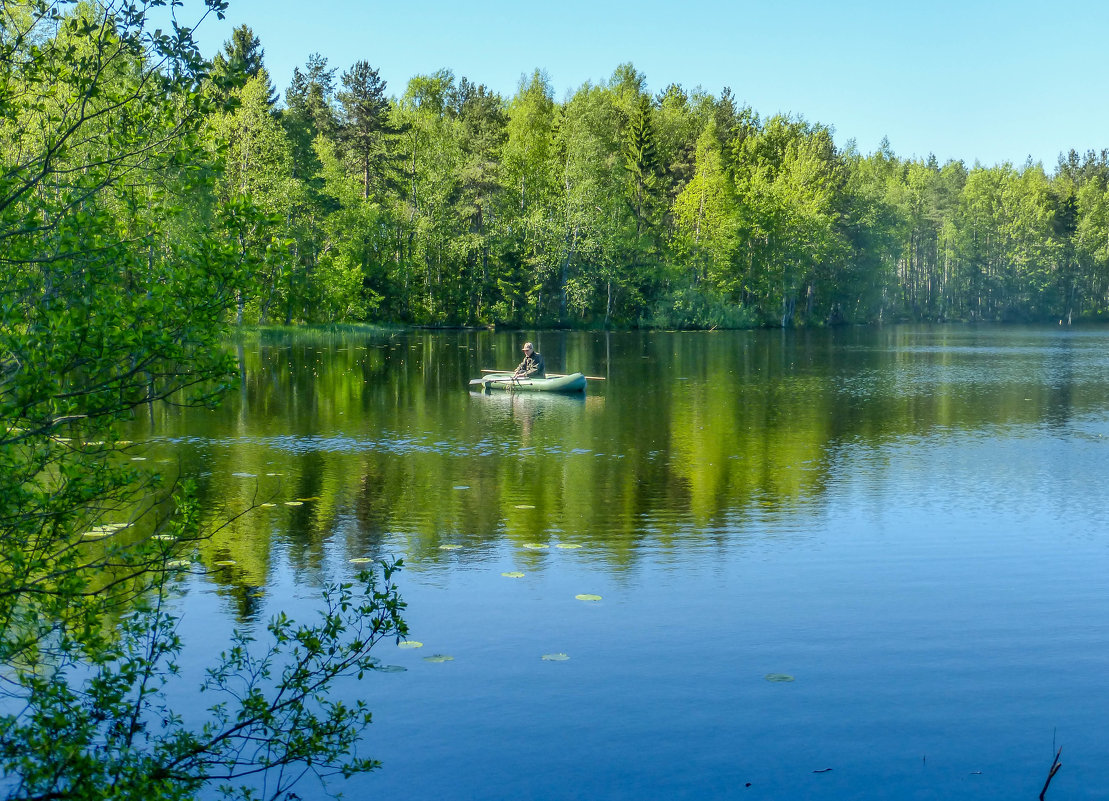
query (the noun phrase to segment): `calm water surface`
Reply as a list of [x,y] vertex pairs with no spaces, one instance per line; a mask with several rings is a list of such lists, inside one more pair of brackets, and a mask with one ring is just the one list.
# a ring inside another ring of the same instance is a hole
[[[321,583],[355,573],[352,557],[404,556],[402,587],[416,650],[381,647],[382,662],[407,668],[342,684],[340,694],[366,700],[375,713],[365,749],[385,767],[342,786],[348,798],[537,799],[1032,799],[1039,795],[1058,744],[1064,765],[1047,798],[1109,798],[1109,330],[918,327],[803,333],[532,334],[551,371],[596,374],[584,398],[469,393],[466,381],[483,369],[517,364],[522,335],[484,333],[262,335],[237,347],[244,374],[235,394],[216,412],[165,410],[135,427],[151,461],[170,460],[198,479],[213,520],[260,500],[276,502],[219,531],[199,556],[203,565],[232,558],[237,565],[190,577],[181,597],[189,669],[198,669],[231,625],[261,628],[278,608],[308,615]],[[318,784],[296,788],[304,799],[322,796]]]

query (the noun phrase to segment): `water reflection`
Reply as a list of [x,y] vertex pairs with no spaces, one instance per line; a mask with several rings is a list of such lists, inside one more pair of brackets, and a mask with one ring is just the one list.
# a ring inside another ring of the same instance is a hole
[[1042,783],[1056,731],[1072,756],[1051,789],[1066,797],[1098,797],[1107,726],[1103,667],[1109,654],[1105,484],[1109,481],[1109,330],[913,327],[809,332],[534,334],[551,371],[607,376],[580,397],[470,393],[467,382],[481,370],[515,365],[521,336],[489,332],[265,334],[237,346],[244,378],[223,408],[210,413],[164,408],[134,426],[150,465],[165,457],[197,480],[212,525],[253,506],[200,545],[205,572],[188,584],[183,635],[210,650],[212,621],[192,613],[214,593],[227,614],[250,620],[287,608],[304,613],[315,585],[359,569],[349,561],[404,554],[403,589],[414,637],[455,660],[431,665],[416,652],[385,648],[380,657],[409,672],[370,676],[337,689],[335,698],[370,702],[375,721],[366,750],[386,767],[344,789],[353,797],[496,798],[501,787],[522,798],[734,798],[747,781],[764,798],[1018,798]]
[[[243,616],[266,586],[277,550],[306,581],[319,581],[332,563],[403,552],[416,572],[480,558],[489,548],[561,541],[588,546],[593,563],[617,573],[634,565],[642,545],[744,545],[756,529],[762,539],[793,530],[796,515],[818,513],[843,469],[844,456],[937,435],[1025,427],[1078,428],[1090,415],[1102,415],[1109,385],[1109,339],[1103,331],[914,327],[806,332],[612,333],[547,333],[533,335],[552,372],[581,371],[609,379],[590,382],[585,397],[468,390],[467,382],[483,368],[498,368],[515,359],[519,335],[489,332],[267,332],[234,344],[242,375],[235,394],[213,413],[162,407],[130,435],[149,442],[151,455],[179,462],[181,472],[198,478],[204,507],[215,524],[251,506],[253,511],[226,524],[202,547],[205,564],[234,560],[235,568],[214,570],[211,580],[229,587]],[[451,543],[466,546],[460,553],[440,550]],[[541,553],[520,555],[540,565]]]

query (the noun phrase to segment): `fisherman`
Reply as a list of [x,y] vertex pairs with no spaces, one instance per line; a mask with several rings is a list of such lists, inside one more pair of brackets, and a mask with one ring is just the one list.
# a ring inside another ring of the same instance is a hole
[[544,361],[542,356],[535,351],[531,342],[526,342],[522,348],[525,358],[515,370],[514,377],[519,378],[527,378],[542,379],[546,378]]

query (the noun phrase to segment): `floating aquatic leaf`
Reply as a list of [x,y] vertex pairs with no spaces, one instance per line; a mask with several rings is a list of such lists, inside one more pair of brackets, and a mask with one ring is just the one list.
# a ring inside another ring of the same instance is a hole
[[366,557],[356,557],[348,560],[350,564],[366,564],[374,561],[370,558]]
[[186,559],[174,559],[166,562],[166,567],[172,569],[183,568],[187,568],[191,566],[190,560]]
[[442,654],[436,654],[428,657],[424,657],[424,661],[435,663],[441,663],[455,660],[453,656]]
[[533,505],[527,504],[518,504],[514,508],[524,510],[533,509],[537,508]]
[[525,543],[522,547],[526,549],[537,550],[542,550],[549,549],[549,545],[540,543]]
[[567,550],[574,549],[579,549],[583,547],[579,544],[569,543],[558,543],[555,548]]
[[765,676],[765,680],[772,682],[792,682],[796,679],[792,675],[781,673],[770,673]]
[[214,562],[215,566],[225,567],[226,566],[233,566],[237,564],[235,560],[222,560]]
[[320,500],[320,496],[314,496],[312,497],[307,497],[296,499],[302,502],[311,502]]
[[603,599],[600,595],[590,594],[579,594],[574,597],[578,600],[592,602],[599,601]]
[[281,476],[282,474],[283,473],[275,472],[270,472],[265,474],[269,477]]
[[463,546],[459,544],[449,543],[438,546],[440,550],[457,550],[463,548]]
[[269,508],[272,507],[276,507],[277,504],[270,502],[265,502],[258,505],[261,507]]
[[83,537],[89,539],[95,539],[104,537],[126,528],[131,524],[127,523],[110,523],[96,526],[82,534]]
[[423,643],[418,641],[405,640],[398,643],[397,646],[398,648],[407,649],[414,649],[423,647]]
[[384,665],[380,666],[375,666],[373,669],[378,672],[387,673],[392,673],[407,672],[407,668],[402,666],[394,665]]
[[235,477],[256,477],[256,474],[251,473],[247,472],[233,472],[231,475]]
[[132,461],[145,461],[147,457],[136,456],[131,458]]
[[286,506],[291,506],[295,507],[302,506],[304,502],[297,500],[287,501],[285,503]]
[[544,661],[567,661],[571,658],[567,654],[563,653],[554,653],[550,654],[545,654],[540,657]]
[[460,485],[452,487],[455,490],[469,490],[470,488],[469,486],[465,485]]
[[508,572],[502,572],[502,577],[517,578],[522,578],[526,575],[522,572],[516,571],[512,571]]

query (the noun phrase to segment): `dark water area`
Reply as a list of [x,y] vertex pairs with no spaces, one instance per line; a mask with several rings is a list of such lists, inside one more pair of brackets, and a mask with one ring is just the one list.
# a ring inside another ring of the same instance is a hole
[[[151,463],[197,478],[204,510],[213,522],[260,503],[204,543],[180,597],[187,672],[198,670],[234,624],[260,630],[277,609],[310,615],[322,583],[354,575],[357,559],[399,556],[414,648],[381,647],[381,661],[407,669],[343,682],[336,695],[366,701],[375,714],[363,752],[385,763],[381,770],[335,786],[351,797],[566,799],[978,799],[1038,797],[1059,744],[1064,764],[1047,798],[1109,798],[1109,494],[1109,329],[896,327],[808,332],[531,333],[550,371],[592,374],[585,397],[468,392],[480,369],[515,366],[523,336],[494,332],[262,333],[235,346],[242,381],[217,411],[160,409],[131,432]],[[296,788],[303,799],[323,796],[310,781]]]

